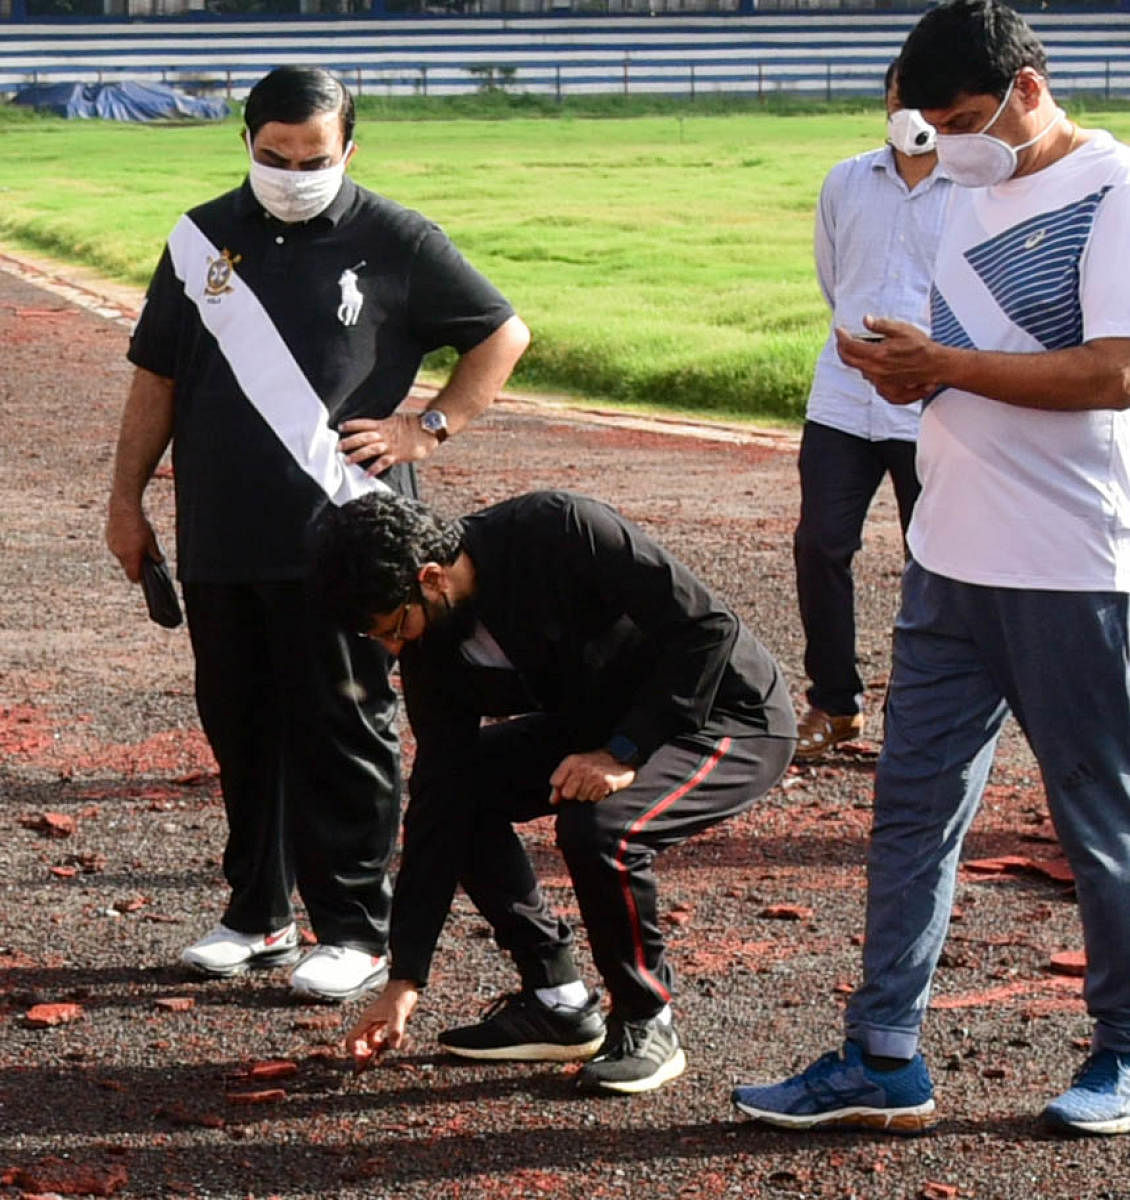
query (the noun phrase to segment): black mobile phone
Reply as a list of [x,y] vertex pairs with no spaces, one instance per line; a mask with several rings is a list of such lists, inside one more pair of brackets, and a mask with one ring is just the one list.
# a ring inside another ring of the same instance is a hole
[[886,335],[869,330],[862,330],[851,335],[858,340],[875,343],[884,341]]
[[150,619],[167,628],[175,628],[183,622],[183,615],[172,577],[166,561],[157,561],[146,555],[142,562],[141,583]]

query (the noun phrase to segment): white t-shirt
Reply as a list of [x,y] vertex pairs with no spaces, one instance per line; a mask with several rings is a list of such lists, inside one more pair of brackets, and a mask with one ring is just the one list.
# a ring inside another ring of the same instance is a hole
[[[993,586],[1073,591],[1130,591],[1130,411],[1047,412],[1010,405],[948,387],[926,405],[921,424],[917,463],[923,487],[907,538],[914,557],[928,570],[960,581]],[[940,250],[931,301],[933,337],[946,344],[1022,354],[1061,349],[1099,338],[1130,338],[1130,150],[1103,132],[1040,172],[985,189],[957,188]]]

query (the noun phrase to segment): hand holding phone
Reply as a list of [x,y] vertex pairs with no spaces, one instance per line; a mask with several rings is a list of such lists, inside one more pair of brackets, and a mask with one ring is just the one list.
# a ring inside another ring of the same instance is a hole
[[183,615],[173,580],[166,561],[158,561],[146,554],[142,561],[141,584],[150,619],[166,628],[175,628],[183,622]]

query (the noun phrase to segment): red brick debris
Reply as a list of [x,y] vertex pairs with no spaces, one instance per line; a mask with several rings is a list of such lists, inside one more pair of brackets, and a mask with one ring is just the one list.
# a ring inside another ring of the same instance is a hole
[[275,1103],[285,1100],[287,1096],[286,1090],[279,1088],[245,1092],[233,1092],[226,1095],[227,1101],[234,1105],[254,1105]]
[[1049,968],[1053,973],[1075,977],[1084,977],[1086,969],[1086,956],[1084,951],[1063,951],[1052,955],[1049,961]]
[[785,904],[769,905],[761,910],[758,915],[763,918],[782,920],[807,920],[812,918],[814,911],[811,907]]
[[49,750],[54,745],[54,730],[49,716],[42,710],[30,705],[17,705],[8,707],[0,707],[0,755],[7,759],[31,757]]
[[154,1002],[155,1007],[174,1012],[183,1012],[192,1009],[195,1005],[195,998],[188,996],[169,996],[157,998]]
[[45,812],[37,814],[21,817],[19,822],[21,826],[43,834],[51,838],[68,838],[76,833],[77,825],[76,819],[71,815],[55,812]]
[[1033,873],[1042,875],[1057,882],[1074,883],[1074,877],[1069,864],[1063,859],[1037,859],[1015,855],[968,861],[962,864],[964,870],[973,874],[985,876],[1001,876],[1011,874]]
[[272,1080],[291,1076],[298,1073],[298,1065],[290,1060],[275,1059],[260,1061],[252,1064],[246,1073],[248,1078],[255,1080]]
[[0,1184],[19,1188],[25,1193],[51,1193],[56,1195],[105,1197],[113,1195],[128,1183],[128,1173],[121,1163],[105,1165],[63,1160],[53,1157],[47,1157],[30,1166],[11,1168],[0,1174]]
[[84,1017],[83,1005],[71,1002],[63,1003],[43,1003],[35,1005],[25,1013],[25,1023],[32,1028],[43,1028],[76,1022]]

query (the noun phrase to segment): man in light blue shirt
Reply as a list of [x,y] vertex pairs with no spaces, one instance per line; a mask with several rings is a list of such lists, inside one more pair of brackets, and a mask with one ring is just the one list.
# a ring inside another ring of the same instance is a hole
[[[896,406],[886,403],[858,371],[845,365],[837,355],[834,333],[830,333],[816,365],[800,450],[801,512],[794,540],[798,600],[806,637],[805,670],[812,683],[806,694],[810,709],[799,721],[797,758],[814,758],[863,731],[862,683],[856,663],[852,559],[859,548],[866,512],[885,474],[891,474],[904,533],[919,489],[914,460],[920,405]],[[915,111],[900,107],[892,62],[885,79],[889,144],[836,164],[823,182],[816,218],[815,251],[819,282],[832,312],[832,327],[862,332],[864,314],[890,314],[929,329],[929,288],[951,186],[937,167],[933,131]]]

